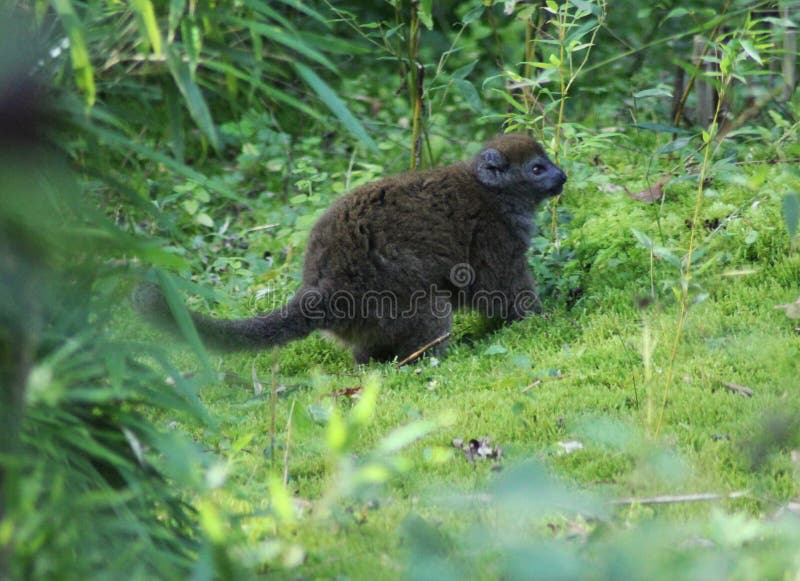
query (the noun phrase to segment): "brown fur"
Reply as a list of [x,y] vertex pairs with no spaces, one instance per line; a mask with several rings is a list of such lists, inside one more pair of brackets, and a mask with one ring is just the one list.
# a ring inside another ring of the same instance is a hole
[[[521,134],[508,134],[491,141],[473,160],[424,172],[396,175],[362,186],[335,202],[312,228],[305,257],[302,286],[287,306],[263,316],[238,320],[220,320],[197,314],[191,314],[201,336],[213,347],[231,349],[272,347],[304,336],[316,329],[328,330],[351,346],[356,361],[386,360],[407,355],[450,330],[453,307],[475,308],[492,317],[513,321],[539,309],[526,258],[535,206],[547,197],[560,193],[567,176],[547,158],[539,143]],[[134,297],[138,309],[173,328],[166,304],[158,289],[141,287]]]

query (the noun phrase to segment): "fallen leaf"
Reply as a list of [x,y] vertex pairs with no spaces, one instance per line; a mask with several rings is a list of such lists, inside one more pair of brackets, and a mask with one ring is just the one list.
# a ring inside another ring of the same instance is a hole
[[721,382],[723,386],[734,393],[741,395],[745,397],[752,397],[754,393],[752,389],[747,387],[725,381]]
[[356,399],[361,396],[362,386],[354,386],[356,387],[344,388],[333,392],[328,396],[335,398],[340,397],[344,397]]
[[630,192],[626,187],[625,189],[626,193],[630,198],[647,203],[652,203],[661,199],[663,195],[663,187],[669,182],[672,177],[670,174],[661,178],[660,180],[650,187],[643,190],[635,194]]

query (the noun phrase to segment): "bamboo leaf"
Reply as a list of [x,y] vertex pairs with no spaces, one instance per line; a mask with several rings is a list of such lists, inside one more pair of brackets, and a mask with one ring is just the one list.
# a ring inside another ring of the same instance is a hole
[[214,373],[210,360],[183,300],[180,296],[172,279],[167,273],[161,270],[156,270],[156,275],[160,286],[164,294],[164,297],[177,324],[181,334],[198,357],[205,371],[209,377],[213,377]]
[[167,65],[178,88],[183,96],[190,114],[200,130],[205,134],[214,148],[219,150],[220,146],[218,133],[212,119],[210,111],[200,89],[192,79],[188,65],[182,61],[171,47],[167,55]]
[[640,123],[635,123],[633,126],[637,128],[658,132],[672,133],[675,134],[692,135],[691,131],[686,129],[677,127],[672,125],[659,124],[657,123],[644,122]]
[[228,16],[223,19],[233,24],[237,24],[257,33],[263,35],[273,41],[295,51],[320,64],[332,71],[336,71],[336,67],[329,59],[307,44],[302,41],[296,34],[291,34],[275,25],[262,23],[233,16]]
[[633,95],[634,98],[639,99],[651,97],[665,97],[672,98],[672,90],[662,87],[659,88],[655,88],[643,90],[638,92]]
[[569,0],[569,3],[576,7],[577,9],[597,16],[600,12],[598,5],[584,0]]
[[140,28],[152,49],[153,54],[158,55],[163,55],[163,50],[161,36],[156,19],[154,8],[150,0],[132,0],[131,7],[136,15]]
[[278,0],[278,1],[291,7],[313,18],[327,27],[330,28],[330,24],[327,19],[318,12],[308,6],[306,2],[302,2],[298,0]]
[[293,96],[258,80],[255,76],[247,74],[227,63],[221,61],[209,60],[203,64],[206,68],[227,74],[231,74],[244,81],[250,83],[269,97],[279,102],[284,103],[315,119],[321,120],[322,118],[320,114]]
[[378,451],[384,454],[390,454],[398,452],[402,449],[429,434],[435,430],[437,426],[435,422],[424,420],[419,420],[400,427],[396,429],[382,439],[377,446]]
[[429,30],[433,30],[432,9],[432,0],[421,0],[418,5],[418,9],[417,12],[420,20],[425,26]]
[[376,144],[367,133],[363,126],[349,110],[344,103],[338,96],[312,69],[301,63],[295,61],[294,66],[298,73],[317,94],[323,102],[334,114],[350,132],[371,149],[376,149]]
[[751,42],[745,38],[740,41],[742,47],[746,53],[751,58],[760,65],[764,64],[758,52]]
[[93,68],[90,60],[84,33],[84,28],[70,0],[51,0],[54,9],[60,18],[70,42],[70,53],[73,72],[76,84],[83,94],[86,103],[90,108],[94,105],[96,97],[96,90],[94,80]]
[[186,0],[169,0],[168,25],[168,30],[170,35],[174,33],[186,9]]

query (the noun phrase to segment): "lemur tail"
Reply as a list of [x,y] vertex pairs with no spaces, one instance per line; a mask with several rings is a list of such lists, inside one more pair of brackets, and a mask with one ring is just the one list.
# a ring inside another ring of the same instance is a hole
[[[316,329],[323,327],[324,317],[321,310],[315,309],[320,302],[312,290],[300,292],[284,306],[268,313],[250,318],[236,319],[219,319],[191,311],[190,314],[198,333],[206,346],[214,350],[229,351],[264,349],[281,345],[293,340],[303,338]],[[178,331],[178,326],[160,288],[152,284],[146,283],[139,286],[134,292],[132,299],[135,309],[156,325],[173,333]]]

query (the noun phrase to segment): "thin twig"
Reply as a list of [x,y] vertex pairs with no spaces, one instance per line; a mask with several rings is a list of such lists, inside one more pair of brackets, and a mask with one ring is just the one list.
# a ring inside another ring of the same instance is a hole
[[414,361],[427,351],[446,340],[450,337],[451,333],[448,332],[430,342],[397,363],[397,367],[401,367],[409,363]]
[[419,169],[421,165],[422,141],[422,134],[421,127],[422,119],[424,92],[424,77],[425,71],[424,66],[417,61],[416,66],[417,70],[414,79],[414,103],[413,108],[412,131],[411,171]]
[[753,397],[754,391],[750,388],[729,382],[721,381],[720,383],[726,388],[734,393],[741,395],[745,397]]
[[248,233],[274,228],[280,225],[279,223],[275,223],[273,224],[269,224],[255,227],[244,230],[244,233]]
[[528,385],[520,391],[522,392],[520,393],[525,393],[541,384],[542,383],[542,379],[537,379],[532,383]]
[[631,497],[608,501],[612,505],[644,505],[667,504],[673,504],[735,499],[749,495],[749,491],[744,490],[727,493],[700,493],[680,495],[665,495],[641,498]]

